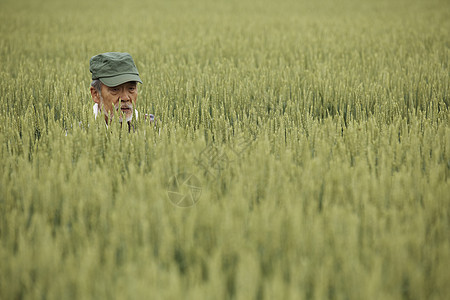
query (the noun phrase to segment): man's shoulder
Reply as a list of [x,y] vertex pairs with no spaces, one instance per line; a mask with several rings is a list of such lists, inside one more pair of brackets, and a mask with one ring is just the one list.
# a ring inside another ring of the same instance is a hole
[[145,120],[149,120],[151,122],[155,121],[155,116],[152,114],[144,114],[144,118]]

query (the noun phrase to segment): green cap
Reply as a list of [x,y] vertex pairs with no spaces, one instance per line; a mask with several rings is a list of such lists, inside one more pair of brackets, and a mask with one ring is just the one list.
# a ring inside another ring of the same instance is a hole
[[109,87],[117,86],[126,82],[135,81],[142,83],[136,66],[130,54],[129,53],[111,52],[104,53],[93,56],[90,60],[90,71],[92,74],[92,80],[99,79],[104,84]]

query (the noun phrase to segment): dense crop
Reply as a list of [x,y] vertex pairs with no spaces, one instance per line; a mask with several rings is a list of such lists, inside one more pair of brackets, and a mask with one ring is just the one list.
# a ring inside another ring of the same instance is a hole
[[[437,0],[254,1],[248,0],[144,1],[1,1],[0,8],[0,293],[0,299],[356,299],[443,299],[450,294],[450,145],[449,106],[450,2]],[[89,57],[107,51],[131,52],[145,84],[139,86],[138,111],[157,115],[156,125],[139,118],[132,134],[115,122],[108,128],[91,114]],[[178,207],[171,195],[176,174],[192,174],[197,181],[193,207]]]

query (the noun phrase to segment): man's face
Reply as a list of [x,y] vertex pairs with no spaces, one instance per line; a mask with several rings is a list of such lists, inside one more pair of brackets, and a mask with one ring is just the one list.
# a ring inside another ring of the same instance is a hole
[[117,112],[119,115],[119,122],[122,122],[124,115],[127,122],[131,120],[133,116],[133,112],[136,102],[138,93],[137,92],[137,82],[126,82],[126,83],[113,87],[109,87],[103,84],[102,83],[101,90],[101,95],[92,90],[94,88],[91,88],[91,92],[94,102],[98,103],[102,109],[104,113],[106,122],[108,122],[108,116],[114,116]]

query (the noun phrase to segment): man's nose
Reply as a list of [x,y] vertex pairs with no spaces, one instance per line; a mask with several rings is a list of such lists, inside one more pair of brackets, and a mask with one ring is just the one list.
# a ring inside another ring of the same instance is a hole
[[121,92],[120,95],[120,99],[123,101],[130,101],[131,99],[130,95],[129,94],[126,90],[125,90]]

